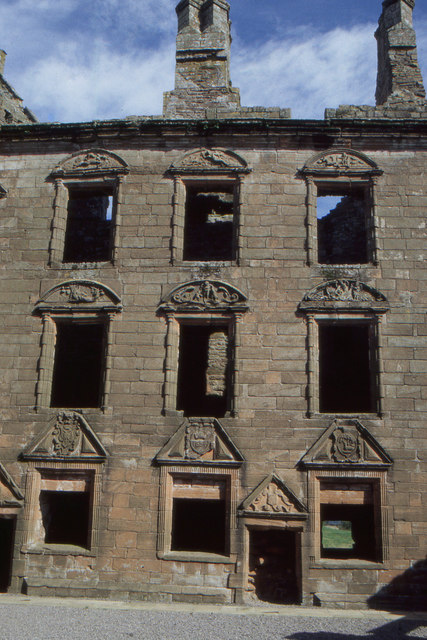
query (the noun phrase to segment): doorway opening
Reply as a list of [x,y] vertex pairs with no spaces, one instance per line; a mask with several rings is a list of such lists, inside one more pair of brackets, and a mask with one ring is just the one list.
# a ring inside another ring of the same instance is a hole
[[6,593],[11,583],[13,552],[14,547],[15,525],[16,521],[15,517],[0,516],[0,593]]
[[300,533],[286,530],[262,529],[254,529],[249,531],[249,568],[248,583],[249,591],[261,601],[277,604],[300,604],[301,600],[300,575]]

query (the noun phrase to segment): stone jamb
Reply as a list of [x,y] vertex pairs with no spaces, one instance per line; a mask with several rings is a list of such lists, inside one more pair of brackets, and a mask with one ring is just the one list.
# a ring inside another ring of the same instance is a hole
[[[372,397],[376,399],[376,410],[372,417],[382,417],[384,400],[383,367],[381,330],[381,316],[368,311],[350,312],[341,309],[340,312],[311,312],[306,314],[307,330],[307,351],[308,355],[307,370],[308,377],[307,392],[307,399],[308,403],[307,412],[308,417],[316,417],[335,416],[335,414],[320,413],[319,344],[319,323],[323,322],[360,323],[369,324],[369,350],[371,361],[371,389]],[[339,415],[357,417],[360,413],[352,413],[346,414],[340,413]],[[370,414],[361,414],[366,417]]]
[[[26,501],[23,516],[23,533],[21,553],[41,553],[45,555],[73,555],[96,556],[98,552],[100,517],[100,511],[103,465],[99,463],[81,462],[69,462],[50,460],[46,461],[29,461],[26,482]],[[39,495],[42,487],[43,475],[52,471],[57,472],[66,480],[78,478],[89,481],[91,498],[90,503],[91,516],[89,524],[90,533],[88,543],[88,549],[71,545],[60,545],[40,543],[36,538],[36,528],[39,523],[38,516]]]
[[[176,463],[171,465],[162,464],[160,472],[159,507],[157,546],[157,557],[163,560],[234,564],[237,559],[238,546],[237,535],[237,499],[239,487],[239,469],[218,463],[208,467],[200,465],[181,465]],[[229,547],[229,553],[224,556],[211,553],[171,551],[172,519],[172,514],[174,491],[174,477],[192,475],[199,480],[214,478],[226,480],[226,529],[228,533]]]
[[165,365],[165,378],[163,411],[164,415],[184,417],[183,411],[176,409],[178,377],[180,331],[181,325],[204,325],[227,324],[228,330],[229,350],[231,354],[231,362],[229,368],[229,378],[228,383],[230,391],[229,403],[226,414],[227,417],[238,415],[236,403],[237,395],[238,369],[237,365],[238,357],[235,346],[240,344],[240,334],[238,330],[240,314],[220,313],[165,313],[167,327]]
[[[309,558],[311,567],[328,569],[335,568],[367,568],[379,565],[382,569],[389,557],[389,535],[388,512],[386,501],[386,470],[352,469],[344,468],[341,464],[335,469],[308,469],[308,502],[311,516],[310,520],[309,539],[310,547]],[[321,559],[321,550],[320,484],[323,479],[361,481],[372,483],[374,490],[374,509],[376,545],[380,552],[378,561],[358,560],[349,560]]]
[[[103,380],[103,389],[99,407],[90,408],[93,410],[100,409],[105,412],[108,408],[109,397],[111,386],[112,351],[113,339],[112,323],[117,314],[103,312],[98,309],[82,311],[77,309],[75,313],[71,309],[67,312],[44,311],[42,315],[42,326],[41,349],[38,368],[38,377],[36,387],[36,411],[50,408],[53,378],[57,328],[58,321],[67,321],[76,323],[81,322],[102,322],[106,325],[105,336],[105,346]],[[79,408],[73,407],[72,409],[79,410]]]
[[[317,155],[306,164],[301,173],[305,179],[307,187],[307,195],[306,199],[307,211],[306,225],[307,229],[307,265],[312,266],[318,264],[318,247],[317,195],[319,187],[327,187],[333,190],[345,186],[355,185],[364,188],[367,206],[366,213],[366,220],[368,264],[378,265],[378,218],[377,214],[378,204],[376,190],[379,176],[383,173],[372,160],[363,154],[353,150],[343,149],[332,149],[327,152]],[[356,265],[340,265],[340,267]],[[328,267],[333,265],[324,265]]]
[[[243,222],[241,218],[242,214],[242,189],[243,177],[235,172],[231,174],[226,172],[215,174],[208,173],[204,175],[201,169],[201,175],[174,175],[173,217],[172,222],[171,257],[171,264],[179,266],[203,262],[207,262],[211,265],[219,265],[240,264],[242,255],[242,240],[240,232]],[[184,244],[184,233],[186,206],[187,190],[188,186],[197,186],[205,183],[209,188],[209,184],[233,184],[233,259],[224,261],[210,260],[184,260],[183,256]]]
[[[55,188],[54,208],[51,237],[49,247],[49,266],[64,269],[84,268],[88,264],[92,267],[96,265],[116,264],[119,241],[119,231],[121,224],[121,206],[123,199],[123,191],[124,175],[87,175],[83,175],[75,177],[56,176],[54,180]],[[113,191],[112,234],[111,241],[112,251],[110,260],[105,262],[63,263],[63,258],[68,211],[69,187],[78,186],[83,188],[104,187],[111,187]]]

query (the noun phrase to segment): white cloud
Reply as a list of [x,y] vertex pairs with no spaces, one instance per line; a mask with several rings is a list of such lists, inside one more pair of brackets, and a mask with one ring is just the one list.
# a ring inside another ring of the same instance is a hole
[[324,107],[335,107],[341,104],[373,104],[375,89],[376,65],[376,45],[373,37],[374,25],[367,24],[346,29],[338,28],[326,33],[319,33],[312,30],[301,30],[295,34],[286,34],[282,40],[269,41],[257,50],[238,47],[234,58],[233,79],[236,86],[240,86],[243,104],[249,105],[292,107],[292,116],[296,118],[323,118]]
[[[174,47],[176,27],[175,0],[94,0],[90,3],[82,0],[1,0],[0,45],[9,53],[5,75],[40,120],[77,121],[96,119],[122,118],[128,115],[154,115],[162,113],[162,92],[173,89]],[[280,41],[276,35],[257,47],[243,44],[236,32],[232,50],[232,77],[234,85],[241,88],[242,105],[291,107],[293,118],[323,118],[324,107],[336,107],[340,104],[374,104],[376,77],[376,43],[373,35],[377,25],[370,23],[347,28],[341,27],[324,33],[310,26],[282,32]],[[427,22],[424,18],[416,24],[420,64],[427,74]]]

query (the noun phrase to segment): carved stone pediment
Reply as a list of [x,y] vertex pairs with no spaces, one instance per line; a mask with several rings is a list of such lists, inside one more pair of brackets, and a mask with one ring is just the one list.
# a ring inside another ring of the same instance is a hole
[[7,191],[4,187],[0,185],[0,198],[3,198],[7,196]]
[[392,463],[392,459],[364,426],[356,419],[338,419],[333,421],[329,427],[303,457],[299,463],[308,468],[316,468],[333,467],[338,465],[353,466],[389,467]]
[[4,466],[0,462],[0,507],[21,507],[24,496],[15,482],[6,470]]
[[382,174],[375,162],[363,154],[357,151],[346,149],[336,149],[318,154],[309,160],[303,168],[302,173],[306,175],[320,175],[324,174],[337,175],[358,175],[363,174],[378,175]]
[[155,459],[158,464],[175,464],[180,463],[189,464],[193,463],[211,465],[240,466],[244,460],[242,455],[216,418],[201,418],[187,418],[181,426],[164,447],[160,450]]
[[223,310],[239,312],[248,310],[247,299],[239,290],[224,282],[213,280],[196,280],[179,286],[175,288],[162,299],[159,310],[166,311],[184,311]]
[[102,309],[108,311],[120,311],[122,307],[119,296],[110,288],[100,283],[94,281],[81,279],[76,279],[63,282],[49,289],[40,299],[36,305],[35,311],[39,312],[48,311],[58,311],[62,310],[66,311],[72,308],[77,308],[87,310],[93,309],[95,310]]
[[106,450],[84,417],[76,411],[60,411],[57,416],[54,423],[31,443],[22,453],[22,459],[27,460],[79,460],[96,461],[103,462],[107,456]]
[[128,172],[128,166],[126,162],[117,155],[103,149],[89,149],[77,153],[63,160],[55,169],[52,174],[54,177],[77,177],[104,174],[123,174]]
[[171,165],[169,169],[169,173],[181,174],[204,173],[240,173],[250,171],[245,161],[239,156],[232,151],[215,149],[201,149],[184,155],[181,159]]
[[240,506],[239,511],[241,515],[260,517],[291,518],[306,518],[308,512],[305,506],[286,485],[280,477],[275,474],[271,474],[264,479],[250,494]]
[[320,284],[305,295],[299,306],[299,309],[306,312],[319,310],[350,309],[350,310],[359,309],[373,310],[379,313],[386,312],[389,308],[389,303],[382,293],[360,281],[354,280],[341,279],[339,280],[333,280]]

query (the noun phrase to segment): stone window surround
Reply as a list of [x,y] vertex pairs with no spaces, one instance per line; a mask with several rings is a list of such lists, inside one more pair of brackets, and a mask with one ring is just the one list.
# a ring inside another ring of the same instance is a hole
[[[382,343],[381,330],[382,316],[371,312],[362,312],[352,313],[344,312],[340,313],[322,312],[315,313],[307,313],[306,317],[307,327],[307,337],[308,359],[307,367],[308,377],[308,387],[307,391],[308,403],[308,417],[321,417],[330,416],[334,417],[339,414],[320,413],[319,402],[320,398],[319,387],[320,383],[319,374],[319,323],[335,321],[347,324],[367,324],[370,328],[370,355],[373,369],[371,379],[373,398],[376,398],[376,413],[361,414],[376,417],[382,417],[383,413],[384,398],[383,375],[384,370],[382,352]],[[339,415],[351,416],[362,415],[357,412],[346,414],[340,412]]]
[[[369,207],[366,223],[368,251],[368,264],[377,265],[379,252],[378,243],[378,208],[377,189],[378,179],[383,173],[374,162],[361,153],[348,149],[332,149],[328,152],[319,154],[308,162],[301,172],[305,179],[307,187],[307,196],[306,200],[307,212],[306,224],[307,228],[307,262],[309,266],[318,265],[328,270],[335,265],[318,263],[318,246],[317,195],[319,187],[337,191],[345,186],[364,187]],[[338,160],[334,163],[327,165],[328,157]],[[353,268],[358,265],[340,265],[338,267],[348,266]],[[354,161],[356,166],[351,166]]]
[[233,235],[234,259],[229,261],[207,261],[210,265],[235,264],[240,264],[242,253],[242,240],[240,230],[243,224],[242,201],[242,185],[243,179],[241,175],[235,175],[231,176],[225,173],[216,175],[184,176],[174,175],[173,215],[172,230],[171,253],[171,261],[173,265],[187,265],[195,262],[199,263],[204,261],[183,260],[184,240],[184,231],[186,207],[187,186],[203,186],[209,189],[209,184],[216,185],[224,184],[233,185],[234,197]]
[[[55,180],[55,188],[54,211],[52,226],[52,233],[49,248],[49,265],[56,268],[67,269],[75,269],[76,265],[81,268],[89,265],[92,267],[97,264],[115,264],[117,259],[118,237],[118,231],[121,224],[121,207],[123,187],[123,176],[118,176],[114,178],[105,176],[104,178],[83,178],[65,179],[58,177]],[[103,188],[109,187],[113,189],[112,235],[111,242],[112,253],[111,254],[111,260],[99,263],[93,262],[63,263],[63,258],[68,211],[69,189],[76,187],[80,189]]]
[[[309,557],[311,566],[319,568],[360,568],[364,569],[369,568],[383,567],[389,557],[388,538],[388,512],[386,504],[386,470],[366,470],[344,469],[308,469],[308,499],[311,516],[309,533],[311,551]],[[380,552],[380,560],[376,561],[352,559],[329,559],[321,558],[321,530],[320,507],[320,482],[326,479],[328,480],[371,483],[374,489],[374,507],[376,543]]]
[[184,417],[183,411],[176,408],[177,399],[179,352],[180,328],[182,324],[191,325],[228,325],[229,331],[228,335],[232,357],[230,369],[230,391],[229,404],[226,417],[236,416],[238,412],[238,398],[237,391],[238,375],[237,362],[239,362],[239,355],[238,351],[240,343],[239,324],[242,314],[230,313],[210,313],[206,312],[194,313],[169,313],[165,313],[167,326],[165,369],[164,400],[163,411],[164,415]]
[[[26,553],[37,553],[53,555],[72,555],[93,556],[97,555],[99,540],[100,505],[102,478],[102,465],[98,463],[81,462],[29,461],[26,482],[26,494],[27,498],[23,514],[24,524],[24,531],[21,552]],[[40,543],[36,538],[37,516],[39,510],[38,503],[44,475],[50,472],[55,472],[63,476],[64,481],[77,478],[89,481],[91,497],[90,506],[91,510],[89,544],[87,548],[82,548],[72,545],[60,545]]]
[[55,354],[57,321],[67,321],[76,323],[80,322],[104,322],[106,326],[106,335],[104,369],[103,376],[103,391],[99,407],[84,409],[82,413],[89,411],[107,410],[111,385],[110,378],[112,363],[112,358],[111,354],[113,337],[113,333],[111,325],[116,313],[98,313],[82,312],[74,313],[70,312],[66,313],[50,312],[46,311],[41,314],[43,327],[42,331],[41,348],[38,370],[38,378],[36,390],[36,411],[50,408]]
[[[237,527],[237,505],[239,468],[218,467],[187,464],[178,464],[166,465],[162,464],[160,474],[159,513],[157,547],[157,555],[159,559],[167,560],[231,564],[235,563],[237,559],[237,541],[236,537]],[[229,554],[225,556],[212,553],[180,551],[171,551],[172,521],[173,495],[174,486],[173,482],[175,476],[188,476],[192,475],[202,482],[203,478],[225,480],[227,485],[226,492],[226,524],[229,542]]]

